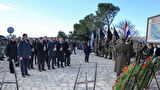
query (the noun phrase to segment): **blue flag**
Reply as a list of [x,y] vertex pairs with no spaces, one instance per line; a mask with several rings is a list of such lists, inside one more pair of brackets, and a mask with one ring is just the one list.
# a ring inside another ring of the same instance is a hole
[[91,50],[93,47],[93,39],[94,33],[92,32],[91,36],[91,40],[90,44],[91,46]]

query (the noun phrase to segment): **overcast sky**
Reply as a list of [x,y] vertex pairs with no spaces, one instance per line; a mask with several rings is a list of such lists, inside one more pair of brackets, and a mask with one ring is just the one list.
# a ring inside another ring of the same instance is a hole
[[66,33],[70,32],[68,31],[73,31],[73,25],[74,23],[78,23],[79,20],[84,18],[87,15],[92,13],[94,14],[97,9],[97,7],[98,3],[103,2],[107,3],[108,2],[120,7],[120,11],[116,17],[113,23],[116,24],[120,21],[124,20],[126,19],[131,21],[136,27],[139,31],[141,36],[145,36],[146,34],[147,20],[148,17],[160,14],[160,0],[0,0],[0,35],[4,35],[4,36],[8,35],[7,30],[8,27],[12,26],[15,30],[14,34],[18,35],[16,36],[20,36],[24,33],[28,33],[27,34],[32,37],[47,36],[57,36],[57,32],[60,30],[64,31]]

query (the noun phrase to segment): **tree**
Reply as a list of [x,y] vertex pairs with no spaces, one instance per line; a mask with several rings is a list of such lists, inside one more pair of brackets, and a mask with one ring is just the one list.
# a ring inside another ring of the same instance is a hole
[[74,35],[76,36],[77,40],[87,41],[90,40],[91,34],[91,32],[95,30],[92,25],[93,25],[94,21],[93,17],[94,19],[94,15],[93,14],[89,14],[91,15],[88,15],[83,19],[79,21],[79,25],[78,23],[74,24]]
[[67,37],[68,36],[64,33],[66,32],[60,31],[59,30],[57,37],[60,38],[66,39]]
[[[98,6],[98,10],[96,11],[96,15],[92,14],[86,15],[83,20],[82,18],[79,22],[79,23],[74,24],[74,30],[72,34],[76,37],[77,40],[87,41],[90,40],[91,34],[93,31],[99,30],[101,30],[99,29],[104,30],[105,26],[109,27],[113,21],[114,19],[114,18],[120,10],[118,6],[115,6],[111,3],[99,3]],[[98,31],[96,33],[98,37]]]
[[121,38],[122,37],[124,36],[125,24],[126,21],[128,26],[128,27],[130,31],[130,37],[134,37],[139,35],[137,34],[139,34],[137,29],[135,29],[135,25],[134,25],[128,20],[123,20],[125,21],[120,21],[116,26],[119,34]]
[[96,14],[100,21],[104,23],[106,25],[107,25],[108,28],[112,23],[115,17],[120,10],[118,6],[115,6],[111,3],[99,3],[98,6],[98,11],[96,11]]

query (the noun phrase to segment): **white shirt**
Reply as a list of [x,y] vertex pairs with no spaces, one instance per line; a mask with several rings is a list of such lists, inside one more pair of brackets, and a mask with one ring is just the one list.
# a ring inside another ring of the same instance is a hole
[[155,55],[156,51],[157,48],[154,48],[154,50],[153,57]]

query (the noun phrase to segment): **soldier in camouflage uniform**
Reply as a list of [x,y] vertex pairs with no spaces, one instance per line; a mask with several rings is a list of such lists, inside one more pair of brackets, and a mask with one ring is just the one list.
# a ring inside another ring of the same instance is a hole
[[109,55],[108,59],[112,59],[112,54],[113,46],[111,40],[109,43],[108,51],[108,55]]
[[145,50],[147,46],[144,44],[143,45],[141,41],[137,46],[136,49],[136,56],[135,54],[136,62],[137,60],[140,64],[140,60],[141,60],[145,59],[143,57],[143,53]]
[[101,48],[101,56],[104,57],[105,53],[105,42],[103,38],[101,44],[102,45]]
[[3,52],[7,43],[7,41],[6,41],[4,36],[0,36],[0,59],[1,61],[4,56],[4,53]]
[[105,48],[104,46],[105,49],[105,53],[104,51],[105,55],[105,58],[109,57],[108,56],[108,44],[106,39],[105,44]]

